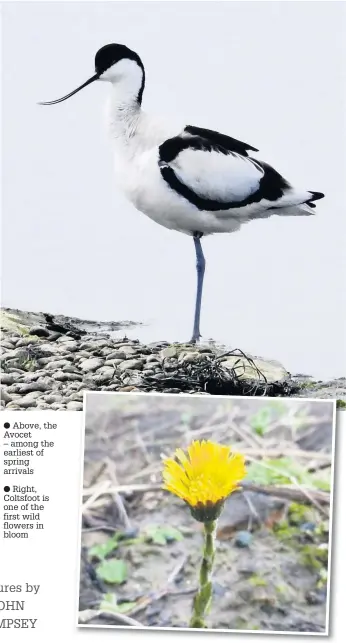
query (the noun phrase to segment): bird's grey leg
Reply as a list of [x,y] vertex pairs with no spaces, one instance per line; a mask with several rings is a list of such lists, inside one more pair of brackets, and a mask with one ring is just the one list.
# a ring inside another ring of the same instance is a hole
[[203,282],[205,270],[205,260],[200,240],[203,235],[202,233],[194,233],[193,237],[195,248],[196,256],[197,286],[195,308],[193,331],[191,343],[195,343],[199,340],[201,336],[200,331],[200,317],[202,296],[203,286]]

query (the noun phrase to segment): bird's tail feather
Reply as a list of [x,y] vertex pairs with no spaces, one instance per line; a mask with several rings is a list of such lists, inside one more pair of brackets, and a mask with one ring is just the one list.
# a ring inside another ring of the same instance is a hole
[[314,191],[309,191],[309,194],[313,195],[311,197],[306,203],[312,207],[316,207],[313,202],[321,199],[324,198],[325,195],[323,193]]
[[311,195],[303,203],[299,203],[295,205],[288,206],[280,208],[279,213],[280,215],[291,216],[307,216],[315,214],[315,210],[316,206],[314,202],[320,199],[324,198],[324,194],[320,192],[309,191],[308,194]]
[[287,216],[307,216],[315,214],[315,210],[309,205],[305,203],[297,205],[284,207],[277,209],[276,213],[280,215]]

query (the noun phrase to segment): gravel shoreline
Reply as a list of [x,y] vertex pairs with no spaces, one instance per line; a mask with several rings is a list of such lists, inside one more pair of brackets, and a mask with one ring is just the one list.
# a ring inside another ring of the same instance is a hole
[[[145,345],[136,340],[126,338],[126,330],[137,325],[131,322],[105,324],[49,315],[3,309],[1,315],[2,338],[1,345],[1,410],[56,410],[81,411],[83,407],[83,390],[136,392],[197,393],[203,392],[221,394],[264,395],[338,399],[346,403],[346,377],[329,382],[316,382],[309,378],[300,376],[292,377],[279,363],[245,356],[240,352],[227,352],[213,345],[178,345],[162,341]],[[112,332],[121,330],[125,336],[121,338],[112,336]]]

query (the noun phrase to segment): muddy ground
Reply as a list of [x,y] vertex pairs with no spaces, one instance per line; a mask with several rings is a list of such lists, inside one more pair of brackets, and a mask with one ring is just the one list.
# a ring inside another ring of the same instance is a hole
[[87,395],[79,620],[82,624],[179,628],[188,626],[201,552],[202,532],[183,502],[161,489],[161,454],[170,455],[177,446],[185,446],[194,438],[204,438],[231,444],[247,457],[248,475],[242,490],[229,497],[218,525],[217,551],[213,579],[213,603],[208,618],[208,627],[218,629],[312,632],[326,632],[326,614],[333,405],[329,402],[305,402],[298,400],[284,400],[212,398],[208,396],[105,394]]

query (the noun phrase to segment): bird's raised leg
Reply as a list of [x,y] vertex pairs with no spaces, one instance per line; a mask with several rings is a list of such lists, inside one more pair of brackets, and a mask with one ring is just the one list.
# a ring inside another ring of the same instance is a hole
[[193,333],[190,342],[195,344],[201,336],[200,331],[200,317],[202,296],[203,286],[203,282],[205,270],[205,260],[200,240],[203,235],[202,233],[194,233],[193,238],[195,247],[196,257],[197,282],[197,286],[195,308],[194,318]]

